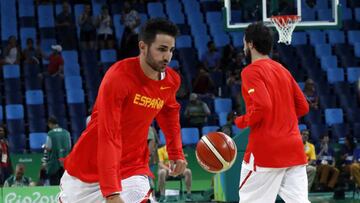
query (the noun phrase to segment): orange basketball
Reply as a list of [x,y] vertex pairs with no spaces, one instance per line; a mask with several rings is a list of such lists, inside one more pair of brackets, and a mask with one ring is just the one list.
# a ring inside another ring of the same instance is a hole
[[236,145],[232,138],[224,133],[220,132],[211,132],[206,135],[202,137],[200,141],[197,143],[196,150],[196,157],[198,162],[203,169],[209,172],[213,173],[217,173],[225,171],[229,169],[233,164],[236,158],[237,152]]

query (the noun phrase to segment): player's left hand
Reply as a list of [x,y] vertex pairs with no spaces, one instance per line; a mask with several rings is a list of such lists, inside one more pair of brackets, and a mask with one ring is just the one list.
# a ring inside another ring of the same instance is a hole
[[179,175],[183,174],[187,166],[187,164],[186,160],[179,160],[181,159],[175,161],[170,161],[170,171],[169,175],[174,177]]

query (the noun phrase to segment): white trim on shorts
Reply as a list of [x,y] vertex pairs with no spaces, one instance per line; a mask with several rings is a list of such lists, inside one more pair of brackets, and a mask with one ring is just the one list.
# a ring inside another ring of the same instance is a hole
[[[105,199],[102,195],[100,188],[99,183],[86,183],[82,181],[77,178],[70,175],[65,171],[61,179],[60,185],[60,189],[59,202],[64,203],[105,203]],[[123,199],[125,203],[138,203],[142,202],[147,199],[151,202],[155,202],[150,194],[150,186],[149,181],[147,176],[136,175],[125,179],[121,180],[122,187],[122,191],[120,193],[121,198]]]

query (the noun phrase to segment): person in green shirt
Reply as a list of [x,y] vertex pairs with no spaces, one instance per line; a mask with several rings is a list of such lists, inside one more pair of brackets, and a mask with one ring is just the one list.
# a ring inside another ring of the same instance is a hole
[[4,183],[4,187],[18,187],[29,186],[30,182],[31,182],[31,178],[24,176],[25,170],[25,166],[22,164],[20,163],[16,165],[16,167],[15,174],[10,176],[10,177],[6,179]]
[[208,116],[212,115],[211,114],[211,112],[208,106],[205,102],[201,101],[196,93],[191,93],[189,98],[189,102],[186,107],[184,113],[186,119],[188,119],[188,124],[192,127],[197,127],[201,130],[203,126],[207,123],[208,119]]
[[48,133],[47,139],[45,144],[44,157],[43,162],[44,160],[44,167],[46,168],[50,183],[50,185],[59,185],[62,176],[64,172],[63,163],[62,159],[68,155],[71,149],[71,140],[70,133],[66,130],[60,127],[59,127],[57,119],[54,117],[49,117],[48,122],[48,126],[50,130]]

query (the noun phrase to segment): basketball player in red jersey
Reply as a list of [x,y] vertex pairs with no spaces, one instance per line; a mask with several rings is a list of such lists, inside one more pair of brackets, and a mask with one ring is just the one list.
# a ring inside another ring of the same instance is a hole
[[240,128],[250,127],[250,131],[249,140],[243,161],[240,180],[239,189],[240,203],[270,203],[275,201],[278,194],[285,202],[298,203],[305,203],[309,202],[307,185],[306,164],[307,163],[300,134],[298,127],[298,118],[305,115],[309,110],[308,104],[301,90],[289,71],[280,64],[270,59],[269,55],[272,49],[273,40],[270,29],[261,23],[253,23],[246,28],[244,38],[244,51],[251,64],[244,68],[241,74],[242,82],[242,92],[246,105],[246,114],[236,118],[235,123]]
[[147,138],[149,126],[155,118],[165,134],[168,148],[168,153],[172,170],[171,175],[175,176],[183,173],[187,165],[183,154],[180,134],[179,113],[180,106],[177,102],[175,95],[180,85],[180,78],[178,74],[166,65],[171,61],[175,45],[175,38],[178,33],[177,27],[172,23],[164,19],[151,19],[143,26],[139,35],[139,43],[140,53],[139,57],[129,58],[115,63],[107,72],[102,80],[90,122],[71,152],[65,159],[64,166],[66,171],[61,180],[60,202],[67,203],[82,203],[86,202],[97,203],[130,203],[147,202],[151,200],[148,176],[152,176],[148,163],[149,154],[147,146]]

